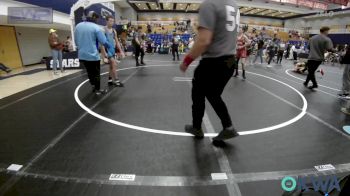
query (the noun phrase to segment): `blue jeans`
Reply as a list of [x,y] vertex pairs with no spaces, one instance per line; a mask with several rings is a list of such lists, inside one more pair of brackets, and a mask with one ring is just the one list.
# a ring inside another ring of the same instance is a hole
[[62,70],[60,71],[63,71],[62,58],[62,51],[60,50],[52,49],[53,65],[53,70],[56,71],[57,69],[57,61],[58,61],[60,69]]
[[262,58],[263,53],[263,49],[259,49],[257,52],[254,60],[253,62],[254,64],[259,56],[262,64],[263,62],[263,56]]

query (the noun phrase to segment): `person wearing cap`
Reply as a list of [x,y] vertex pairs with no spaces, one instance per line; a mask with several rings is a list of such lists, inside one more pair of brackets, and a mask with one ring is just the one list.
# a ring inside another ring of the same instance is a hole
[[[306,88],[307,87],[312,90],[313,89],[318,87],[318,85],[315,76],[315,72],[324,59],[324,55],[326,51],[332,51],[333,49],[333,44],[331,40],[328,36],[328,33],[330,29],[329,27],[322,27],[320,30],[320,34],[318,35],[313,36],[310,40],[309,44],[310,50],[307,63],[306,65],[308,70],[308,74],[306,80],[303,84]],[[309,81],[310,83],[310,79],[312,81],[313,85],[309,87],[308,86]]]
[[57,69],[57,60],[62,74],[64,71],[62,63],[62,51],[64,47],[63,43],[61,43],[59,39],[55,29],[50,29],[49,32],[48,42],[51,49],[53,62],[53,66],[54,74],[56,75],[58,74]]
[[80,61],[85,67],[87,71],[89,80],[93,88],[93,92],[97,95],[101,94],[106,93],[106,90],[100,90],[100,64],[99,43],[103,45],[108,51],[112,51],[113,46],[108,42],[100,27],[96,23],[99,17],[94,11],[90,11],[87,16],[87,20],[80,23],[76,26],[75,32],[75,43],[77,47],[78,51],[78,57]]
[[193,121],[191,125],[185,125],[185,131],[193,135],[198,138],[203,138],[204,134],[201,127],[203,118],[205,111],[205,97],[209,101],[222,123],[223,129],[213,140],[214,145],[222,143],[224,140],[235,137],[239,135],[234,128],[227,108],[221,96],[226,85],[233,74],[234,70],[237,65],[236,58],[236,49],[240,15],[238,6],[234,0],[217,1],[211,0],[205,0],[201,5],[199,11],[199,24],[197,37],[193,47],[184,59],[180,67],[180,71],[185,72],[193,61],[201,55],[202,58],[195,70],[192,82],[192,115]]

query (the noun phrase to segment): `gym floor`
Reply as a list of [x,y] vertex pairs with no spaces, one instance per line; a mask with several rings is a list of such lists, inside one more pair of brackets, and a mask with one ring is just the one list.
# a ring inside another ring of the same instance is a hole
[[[0,144],[0,195],[85,195],[112,195],[193,196],[232,195],[255,196],[282,196],[281,179],[285,176],[324,175],[332,173],[342,176],[350,173],[350,136],[341,129],[345,125],[349,125],[350,118],[339,111],[347,103],[337,97],[342,81],[342,67],[327,65],[320,66],[326,71],[324,77],[317,73],[319,88],[314,91],[305,88],[302,83],[306,76],[292,72],[292,61],[283,60],[282,65],[273,65],[270,69],[263,65],[254,65],[247,67],[247,80],[243,80],[239,77],[230,80],[223,94],[233,121],[241,136],[227,141],[224,147],[214,147],[210,138],[222,129],[221,123],[208,102],[203,125],[207,137],[201,140],[195,139],[183,132],[184,125],[191,123],[191,78],[195,66],[190,67],[187,74],[182,74],[179,70],[179,62],[173,62],[169,55],[147,55],[146,60],[147,66],[136,69],[134,59],[126,59],[121,62],[119,76],[125,84],[125,88],[109,88],[109,93],[103,96],[93,95],[85,73],[78,72],[18,93],[0,100]],[[109,179],[112,174],[136,174],[134,181],[115,181]],[[337,169],[327,172],[318,172],[313,166],[331,164]],[[16,172],[6,170],[12,164],[24,165],[20,170]],[[227,179],[215,179],[215,173],[226,173]],[[102,75],[102,86],[107,87],[107,74]],[[106,73],[109,67],[103,66],[101,73]]]

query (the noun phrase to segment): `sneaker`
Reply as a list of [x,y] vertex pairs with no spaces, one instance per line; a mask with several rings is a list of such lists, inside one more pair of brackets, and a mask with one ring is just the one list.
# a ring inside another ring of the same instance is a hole
[[318,85],[313,85],[307,88],[311,89],[309,90],[313,90],[314,88],[318,88]]
[[342,93],[337,95],[341,98],[343,98],[349,96],[349,94],[347,93]]
[[345,114],[350,115],[350,112],[348,108],[342,107],[341,109],[341,113],[342,112]]
[[144,65],[142,66],[147,65],[143,62],[141,62],[141,65]]
[[193,135],[197,138],[204,138],[204,134],[202,130],[203,129],[197,129],[195,128],[191,125],[185,125],[185,132],[189,133]]
[[105,94],[109,91],[102,89],[98,90],[94,90],[95,95],[98,95]]
[[114,81],[113,84],[117,87],[124,87],[124,84],[122,83],[118,80]]
[[307,89],[307,85],[308,86],[306,82],[304,82],[303,84]]
[[214,137],[213,140],[216,141],[220,141],[225,140],[239,136],[239,135],[236,130],[235,130],[233,126],[226,128],[221,131],[218,135],[219,136]]
[[60,74],[56,71],[54,71],[54,75],[58,75]]

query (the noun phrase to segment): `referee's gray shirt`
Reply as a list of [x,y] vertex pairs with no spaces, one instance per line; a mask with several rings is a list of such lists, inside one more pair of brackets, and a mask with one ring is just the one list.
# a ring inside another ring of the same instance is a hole
[[234,0],[205,0],[201,5],[199,11],[199,28],[205,28],[213,32],[213,38],[212,42],[207,49],[207,51],[203,53],[202,58],[210,58],[236,54],[236,48],[237,36],[239,29],[239,23],[240,17],[239,8]]

